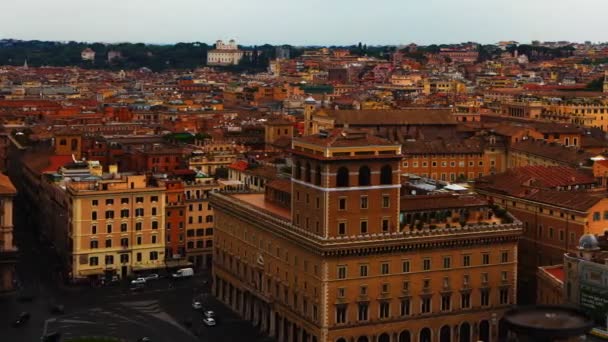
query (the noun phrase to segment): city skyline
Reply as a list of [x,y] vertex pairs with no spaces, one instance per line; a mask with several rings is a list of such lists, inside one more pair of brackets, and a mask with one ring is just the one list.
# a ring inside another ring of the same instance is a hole
[[[13,2],[0,15],[0,38],[97,42],[140,42],[158,44],[168,44],[184,41],[198,41],[212,43],[216,40],[233,38],[245,45],[263,44],[320,45],[352,45],[361,41],[370,45],[431,44],[473,41],[481,43],[493,43],[504,40],[513,40],[525,43],[534,40],[548,41],[563,40],[580,42],[587,41],[603,41],[600,13],[608,9],[608,4],[595,0],[583,0],[584,6],[572,7],[564,0],[541,0],[531,3],[520,0],[512,1],[506,9],[500,4],[477,0],[456,3],[445,1],[403,3],[392,0],[384,1],[381,5],[358,1],[335,1],[329,4],[316,0],[296,4],[291,1],[268,0],[263,4],[234,0],[219,3],[204,1],[181,0],[170,3],[164,2],[145,7],[146,2],[139,0],[125,2],[111,1],[100,4],[85,4],[70,0],[60,0],[52,3],[36,0],[26,4]],[[566,24],[556,18],[568,18]]]

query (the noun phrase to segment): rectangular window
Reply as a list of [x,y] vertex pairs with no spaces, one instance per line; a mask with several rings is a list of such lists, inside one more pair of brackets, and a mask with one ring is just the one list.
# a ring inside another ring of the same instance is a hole
[[129,198],[121,198],[121,204],[128,204],[129,202]]
[[594,212],[593,215],[593,221],[599,221],[601,217],[600,212]]
[[382,198],[382,207],[385,208],[389,208],[390,206],[390,197],[387,195],[383,195]]
[[401,316],[409,316],[411,313],[411,302],[409,298],[406,298],[401,300],[400,313]]
[[369,307],[368,303],[359,303],[358,306],[358,320],[361,321],[367,321],[368,319],[368,313]]
[[344,298],[346,296],[345,292],[345,288],[341,287],[343,288],[338,288],[337,295],[338,298]]
[[441,310],[444,311],[450,311],[451,309],[451,295],[447,294],[446,295],[442,295],[441,306]]
[[347,266],[343,265],[337,267],[337,275],[338,279],[346,279],[347,275]]
[[389,268],[389,263],[384,262],[386,263],[381,263],[381,274],[384,275],[388,275],[390,271]]
[[409,273],[410,271],[410,262],[409,260],[406,260],[402,261],[402,272],[405,273]]
[[360,208],[363,209],[368,209],[368,197],[366,196],[361,196],[360,201]]
[[129,259],[129,255],[127,254],[121,254],[120,257],[120,262],[123,263],[128,263]]
[[136,203],[142,203],[144,202],[144,198],[142,197],[136,197]]
[[488,265],[490,262],[490,257],[489,253],[483,253],[482,256],[482,264],[484,265]]
[[509,252],[507,251],[502,251],[501,254],[501,263],[505,263],[509,262]]
[[341,305],[336,307],[336,323],[338,324],[342,324],[346,322],[346,312],[347,306],[345,305]]
[[466,267],[471,266],[471,259],[470,255],[464,255],[463,258],[463,266]]
[[431,311],[431,298],[429,297],[424,297],[422,298],[421,299],[421,313],[430,313]]
[[427,258],[423,259],[423,270],[426,271],[430,270],[431,268],[431,260],[430,258]]
[[347,199],[343,197],[341,198],[339,198],[339,210],[346,210],[347,206]]
[[367,289],[368,289],[366,285],[361,285],[360,288],[360,295],[362,296],[366,296],[368,293]]
[[480,302],[481,306],[489,306],[490,302],[489,290],[484,290],[486,289],[480,291]]
[[385,319],[390,317],[390,303],[385,301],[384,301],[380,303],[380,309],[379,316],[381,319]]
[[113,255],[106,255],[105,258],[105,264],[108,265],[112,265],[114,263],[114,259]]
[[158,202],[158,196],[151,196],[151,202]]
[[345,235],[346,233],[346,222],[339,222],[338,225],[338,234],[341,235]]
[[462,309],[466,309],[470,308],[470,293],[461,293],[461,307]]
[[363,277],[367,277],[368,275],[368,265],[360,265],[360,276]]
[[114,204],[114,200],[112,199],[106,199],[105,204],[108,205],[112,205]]
[[158,260],[158,252],[156,251],[151,251],[150,254],[150,260]]
[[500,290],[500,304],[503,305],[509,304],[509,289],[505,288],[501,289]]
[[92,200],[92,206],[98,206],[98,200]]
[[114,211],[106,211],[105,214],[105,218],[108,219],[113,219],[114,217]]
[[136,255],[136,260],[137,262],[141,262],[142,260],[142,254],[138,252]]
[[368,222],[366,220],[362,220],[360,223],[360,233],[363,234],[367,234],[368,230]]
[[121,232],[126,232],[128,230],[127,225],[126,223],[121,223],[120,228]]
[[98,264],[98,257],[91,257],[89,260],[89,265],[92,266],[97,266]]
[[451,257],[447,256],[448,257],[443,257],[443,267],[444,269],[448,269],[451,268]]
[[381,223],[381,227],[383,232],[388,232],[389,230],[389,219],[382,219]]

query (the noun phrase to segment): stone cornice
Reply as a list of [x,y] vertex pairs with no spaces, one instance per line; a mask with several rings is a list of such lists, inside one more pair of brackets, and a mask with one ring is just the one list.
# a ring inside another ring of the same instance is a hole
[[221,193],[213,193],[211,197],[211,203],[217,210],[227,212],[276,236],[280,236],[294,243],[319,255],[336,256],[382,254],[441,248],[453,248],[483,245],[490,245],[515,242],[519,240],[522,232],[521,222],[517,221],[511,224],[468,226],[457,228],[409,231],[380,234],[375,234],[341,237],[332,237],[326,238],[292,225],[291,221],[285,219],[264,211],[260,208]]

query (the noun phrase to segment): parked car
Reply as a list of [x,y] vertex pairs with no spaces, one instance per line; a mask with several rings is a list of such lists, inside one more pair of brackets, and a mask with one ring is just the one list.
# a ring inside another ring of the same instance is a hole
[[215,318],[215,314],[214,311],[210,310],[205,310],[203,313],[204,317],[209,318]]
[[150,274],[144,277],[144,278],[146,281],[151,280],[156,280],[160,278],[159,274],[155,273],[151,274]]
[[17,319],[17,320],[14,321],[13,324],[14,327],[18,327],[28,322],[30,318],[30,314],[27,312],[22,312]]
[[194,271],[193,268],[184,268],[177,270],[174,274],[173,272],[172,277],[177,279],[180,278],[184,278],[191,277],[194,275]]
[[203,319],[203,323],[207,326],[211,327],[216,325],[216,322],[214,318],[210,318],[206,317]]
[[203,307],[201,302],[197,300],[194,300],[192,303],[192,308],[196,310],[199,310],[203,308],[201,307]]
[[144,337],[140,338],[136,341],[139,342],[149,342],[153,341],[149,338],[147,337]]
[[131,281],[131,284],[134,285],[141,284],[145,284],[146,282],[146,278],[142,277],[139,277]]

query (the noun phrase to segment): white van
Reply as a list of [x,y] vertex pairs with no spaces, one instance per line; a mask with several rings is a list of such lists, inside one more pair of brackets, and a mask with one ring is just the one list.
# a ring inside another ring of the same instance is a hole
[[173,278],[182,278],[191,277],[194,275],[194,271],[193,268],[184,268],[178,270],[174,273],[172,275]]

